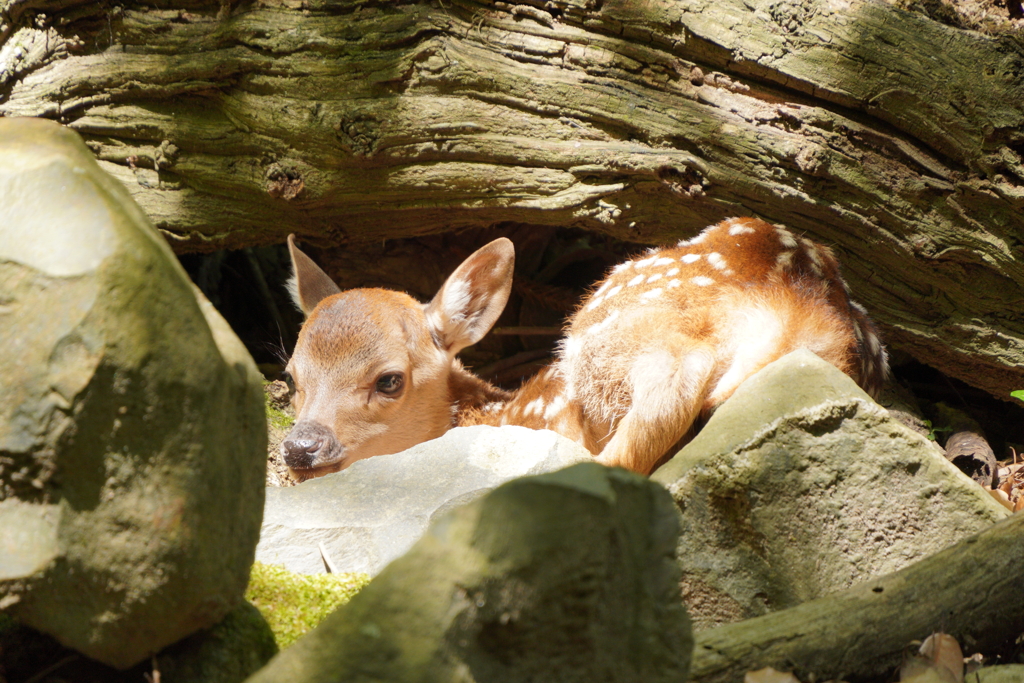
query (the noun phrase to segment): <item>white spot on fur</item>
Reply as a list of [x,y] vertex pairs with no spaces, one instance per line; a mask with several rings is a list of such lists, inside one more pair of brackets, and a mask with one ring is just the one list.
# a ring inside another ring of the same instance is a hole
[[641,283],[645,279],[643,275],[637,275],[627,283],[627,286],[635,286]]
[[609,288],[611,284],[611,280],[606,280],[600,287],[593,295],[595,297],[599,297]]
[[727,265],[724,259],[718,252],[713,252],[707,255],[707,260],[710,265],[718,270],[722,270],[726,269]]
[[678,267],[674,267],[666,272],[666,277],[671,277],[679,273],[679,269]]
[[664,257],[660,257],[652,264],[656,267],[669,265],[675,261],[670,258]]
[[598,306],[599,306],[603,299],[599,296],[595,296],[586,307],[585,310],[590,311],[594,310]]
[[582,343],[580,339],[571,335],[567,335],[561,343],[561,349],[562,357],[572,364],[579,355],[582,347]]
[[618,273],[628,269],[633,266],[633,261],[627,261],[614,267],[612,273]]
[[523,412],[524,417],[529,417],[541,414],[545,403],[543,398],[538,397],[527,404],[524,409]]
[[702,243],[705,240],[707,231],[706,230],[690,240],[689,244],[693,245]]
[[697,276],[691,279],[691,281],[694,285],[701,286],[706,286],[714,284],[714,279],[704,276]]
[[659,273],[656,273],[648,278],[646,282],[648,284],[654,283],[655,282],[663,277],[663,275]]
[[795,252],[791,251],[781,251],[776,259],[775,270],[784,270],[790,268],[792,264],[792,260]]
[[780,226],[775,226],[776,233],[779,237],[781,243],[785,248],[794,249],[798,246],[798,242],[793,236],[791,232],[784,227]]
[[607,294],[605,298],[607,300],[619,293],[622,289],[622,285],[617,285],[611,289]]
[[566,405],[566,401],[564,397],[560,395],[556,395],[544,411],[543,417],[546,421],[550,421],[552,419],[562,411]]
[[865,336],[866,342],[873,357],[878,355],[881,351],[881,345],[879,340],[876,335],[869,330],[867,330]]
[[736,224],[731,226],[729,230],[729,235],[734,236],[744,234],[754,233],[757,231],[755,229],[745,225],[741,224]]
[[681,281],[677,279],[672,279],[668,284],[668,288],[675,288],[680,286],[681,282]]
[[659,297],[663,292],[663,288],[656,288],[647,291],[641,294],[641,299],[653,299]]
[[824,265],[818,246],[809,240],[803,238],[800,240],[803,245],[806,253],[811,261],[812,269],[818,277],[823,277],[824,273],[823,272]]
[[591,335],[598,334],[605,330],[620,314],[620,310],[614,310],[602,321],[588,328],[586,332],[587,335]]
[[654,257],[649,257],[651,258],[644,259],[635,263],[635,268],[639,269],[640,268],[645,268],[650,265],[656,260]]
[[701,254],[686,254],[680,258],[680,261],[686,264],[691,264],[697,261],[701,258]]

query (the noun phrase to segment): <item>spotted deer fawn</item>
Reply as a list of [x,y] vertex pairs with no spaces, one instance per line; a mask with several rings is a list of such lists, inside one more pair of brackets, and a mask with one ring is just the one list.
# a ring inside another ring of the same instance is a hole
[[449,277],[432,301],[423,305],[406,294],[382,289],[341,290],[288,238],[295,273],[290,285],[296,303],[307,316],[287,371],[298,419],[281,448],[286,463],[301,480],[342,469],[357,460],[400,451],[462,425],[515,425],[553,430],[584,445],[600,462],[647,474],[690,438],[694,423],[728,398],[747,377],[794,349],[807,348],[855,379],[869,393],[876,397],[887,374],[887,356],[863,307],[850,300],[835,259],[829,249],[755,218],[726,220],[673,247],[657,248],[615,267],[570,317],[555,361],[511,395],[466,371],[455,354],[484,337],[501,313],[510,293],[515,252],[509,239],[499,238],[474,253]]

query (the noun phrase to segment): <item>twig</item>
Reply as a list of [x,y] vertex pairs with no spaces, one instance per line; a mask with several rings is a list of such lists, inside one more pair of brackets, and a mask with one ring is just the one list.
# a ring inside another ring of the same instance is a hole
[[327,573],[334,574],[338,573],[336,566],[331,559],[329,554],[323,542],[320,542],[318,546],[326,569]]
[[54,664],[37,673],[28,679],[25,680],[24,683],[37,683],[42,680],[47,676],[65,665],[80,658],[80,656],[76,654],[72,654],[65,657]]

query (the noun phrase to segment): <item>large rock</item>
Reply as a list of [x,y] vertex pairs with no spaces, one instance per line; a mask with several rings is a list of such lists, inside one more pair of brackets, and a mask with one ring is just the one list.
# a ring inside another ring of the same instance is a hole
[[[243,601],[215,626],[190,635],[130,668],[120,670],[81,656],[58,643],[51,637],[17,623],[5,623],[4,616],[0,614],[0,680],[9,682],[36,680],[45,683],[142,683],[159,671],[159,683],[240,683],[264,666],[278,651],[273,632],[258,610],[250,603]],[[40,678],[39,674],[44,671],[53,671],[50,675]],[[60,664],[55,671],[51,667]]]
[[260,562],[282,565],[294,572],[311,574],[325,572],[325,554],[334,571],[376,574],[388,563],[403,554],[420,538],[433,518],[452,508],[467,503],[512,478],[556,470],[576,463],[592,461],[594,457],[584,448],[549,431],[536,431],[514,426],[502,427],[477,426],[453,429],[440,438],[416,446],[401,453],[358,461],[345,470],[287,488],[269,488],[257,558]]
[[744,383],[712,417],[697,437],[651,478],[669,488],[683,516],[679,555],[682,564],[684,598],[697,630],[782,609],[897,570],[984,529],[1009,514],[993,498],[955,468],[926,439],[895,421],[846,376],[808,351],[797,351],[770,365]]
[[693,645],[689,623],[678,597],[679,570],[672,557],[679,526],[671,500],[664,489],[626,471],[586,463],[555,473],[518,479],[469,504],[440,516],[413,549],[390,565],[361,592],[251,678],[250,683],[354,681],[450,681],[490,683],[685,682]]
[[965,683],[1021,683],[1024,679],[1024,665],[1018,664],[1006,665],[987,667],[981,669],[973,673],[967,674],[964,679]]
[[181,266],[121,185],[100,170],[78,135],[53,123],[27,119],[0,119],[0,346],[5,356],[0,368],[0,601],[18,620],[97,660],[124,669],[188,634],[218,622],[240,601],[253,557],[262,513],[266,432],[260,378],[245,349],[208,302],[200,304]]

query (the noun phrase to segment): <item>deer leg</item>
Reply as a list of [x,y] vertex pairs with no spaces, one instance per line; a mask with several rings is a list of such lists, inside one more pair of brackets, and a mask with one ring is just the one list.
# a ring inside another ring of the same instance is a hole
[[682,438],[698,415],[715,365],[715,356],[709,348],[695,345],[687,340],[681,340],[673,347],[661,345],[636,357],[630,369],[631,405],[617,426],[615,433],[597,458],[598,462],[611,466],[619,466],[643,474],[649,474],[668,449]]

